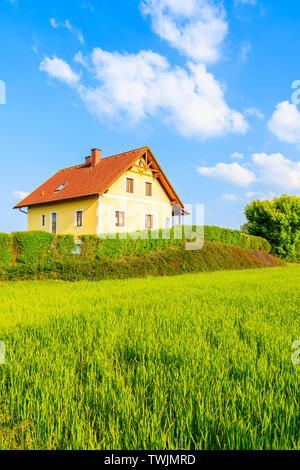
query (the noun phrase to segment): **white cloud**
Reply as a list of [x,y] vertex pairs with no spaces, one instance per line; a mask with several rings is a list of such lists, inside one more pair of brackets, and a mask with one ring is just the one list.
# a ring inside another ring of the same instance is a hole
[[235,162],[231,164],[219,163],[214,167],[199,167],[198,171],[202,176],[206,176],[210,177],[229,183],[235,184],[239,186],[247,186],[255,181],[255,177],[254,173]]
[[[73,60],[86,69],[89,78],[96,79],[96,84],[92,87],[79,82],[79,78],[67,63],[57,58],[52,59],[46,58],[41,65],[41,69],[60,80],[72,85],[76,84],[76,89],[90,112],[101,121],[124,119],[132,124],[136,123],[148,117],[158,116],[184,136],[196,136],[202,139],[232,133],[245,133],[248,128],[248,122],[241,112],[229,107],[224,96],[226,85],[215,79],[214,75],[207,71],[206,62],[215,62],[220,56],[220,46],[227,32],[227,24],[223,7],[216,8],[210,0],[144,0],[140,4],[144,15],[151,15],[154,30],[187,57],[187,63],[183,66],[171,66],[166,58],[150,50],[131,54],[105,51],[96,47],[91,55],[84,57],[80,51]],[[67,19],[63,27],[73,29]],[[54,20],[52,25],[61,25]]]
[[64,60],[60,59],[55,56],[52,58],[46,57],[40,64],[40,71],[43,71],[47,73],[52,77],[57,79],[71,86],[75,85],[79,80],[80,76],[73,72],[70,66]]
[[279,153],[269,154],[263,153],[259,154],[257,153],[252,156],[253,162],[258,169],[262,181],[267,184],[276,186],[290,190],[300,189],[300,161],[295,162],[285,157]]
[[254,107],[250,108],[245,109],[244,114],[247,116],[255,116],[260,119],[263,119],[265,117],[263,113],[258,109]]
[[242,62],[246,62],[248,55],[252,48],[251,44],[249,42],[245,42],[241,44],[240,55]]
[[228,26],[225,20],[225,13],[223,8],[214,6],[210,0],[143,0],[141,3],[141,9],[144,16],[150,15],[152,22],[152,28],[161,38],[166,40],[171,46],[175,48],[186,56],[197,62],[208,63],[214,63],[220,58],[220,46],[224,39],[228,31]]
[[244,157],[244,155],[243,154],[238,152],[235,152],[231,154],[230,157],[232,159],[238,160],[242,160]]
[[[161,114],[163,119],[174,125],[181,134],[188,136],[198,136],[202,139],[231,132],[243,133],[247,130],[248,124],[241,113],[229,108],[225,101],[222,87],[206,69],[205,65],[189,63],[186,69],[179,67],[172,68],[167,60],[162,56],[151,51],[142,51],[137,54],[130,54],[110,53],[96,47],[90,58],[90,63],[94,71],[94,75],[99,82],[99,86],[94,88],[81,88],[80,93],[89,110],[102,121],[108,118],[115,119],[121,116],[136,122],[146,117]],[[86,64],[87,59],[77,55],[76,60]]]
[[225,201],[232,202],[240,200],[240,199],[237,195],[233,194],[228,194],[226,193],[221,196],[221,198]]
[[18,200],[22,200],[30,194],[24,191],[14,190],[16,191],[13,191],[14,198]]
[[84,43],[84,38],[82,33],[80,29],[75,28],[70,22],[67,18],[65,21],[66,22],[57,22],[55,18],[51,18],[50,21],[51,26],[55,29],[59,28],[60,27],[68,29],[69,31],[73,33],[82,44]]
[[55,18],[51,18],[50,21],[51,26],[56,29],[57,28],[59,27],[58,23],[56,22]]
[[287,101],[285,101],[278,104],[273,114],[271,119],[268,124],[269,130],[282,141],[285,142],[295,144],[300,144],[300,113],[297,108],[295,104],[292,104]]

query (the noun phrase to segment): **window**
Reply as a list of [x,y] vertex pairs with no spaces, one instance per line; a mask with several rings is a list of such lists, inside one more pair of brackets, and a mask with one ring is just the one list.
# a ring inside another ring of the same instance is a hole
[[59,192],[60,191],[68,184],[66,183],[64,183],[60,185],[55,191],[55,192]]
[[50,228],[52,233],[55,234],[57,233],[57,213],[51,213],[51,226]]
[[78,227],[82,227],[83,225],[83,212],[82,210],[78,210],[77,212],[76,210],[75,217],[75,226]]
[[120,227],[125,227],[125,212],[117,211],[115,213],[115,226]]
[[152,183],[146,182],[145,185],[145,195],[148,196],[152,196]]
[[46,223],[46,218],[45,214],[42,214],[41,217],[41,227],[45,227]]
[[134,180],[131,178],[126,178],[126,192],[129,193],[134,193]]
[[153,227],[153,215],[147,214],[145,216],[145,228],[148,229],[152,229]]

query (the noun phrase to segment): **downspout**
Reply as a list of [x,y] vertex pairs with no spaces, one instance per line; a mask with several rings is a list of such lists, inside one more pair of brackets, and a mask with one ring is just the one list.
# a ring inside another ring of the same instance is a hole
[[101,198],[102,196],[103,195],[99,194],[98,201],[97,218],[97,235],[100,235],[101,233],[101,228],[102,206],[102,202]]

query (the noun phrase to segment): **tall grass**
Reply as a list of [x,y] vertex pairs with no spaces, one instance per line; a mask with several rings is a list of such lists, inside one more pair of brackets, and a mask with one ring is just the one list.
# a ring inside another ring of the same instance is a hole
[[300,337],[299,296],[300,266],[259,270],[195,274],[168,278],[149,278],[136,280],[67,283],[51,282],[0,283],[0,339],[6,343],[8,362],[0,367],[0,448],[57,449],[300,449],[299,410],[300,367],[291,363],[291,343]]

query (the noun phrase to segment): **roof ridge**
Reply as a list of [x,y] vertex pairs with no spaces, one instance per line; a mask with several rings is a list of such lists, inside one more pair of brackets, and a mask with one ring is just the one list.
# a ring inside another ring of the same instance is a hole
[[143,147],[132,149],[125,152],[121,152],[121,153],[109,156],[102,159],[103,160],[101,161],[106,160],[110,158],[117,157],[128,153],[133,152],[138,150],[147,149],[150,147],[148,146],[143,146]]
[[76,168],[80,168],[88,165],[85,163],[81,164],[75,165],[68,167],[58,170],[56,174],[62,172],[66,171],[67,170],[75,169]]

